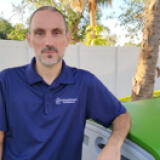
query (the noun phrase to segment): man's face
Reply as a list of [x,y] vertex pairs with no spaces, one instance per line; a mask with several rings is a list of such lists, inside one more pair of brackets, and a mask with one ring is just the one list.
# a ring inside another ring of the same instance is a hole
[[43,10],[45,11],[38,11],[34,16],[32,20],[30,28],[30,32],[27,36],[27,39],[30,46],[33,50],[37,61],[46,66],[51,66],[55,64],[56,64],[62,60],[65,50],[69,43],[70,39],[69,33],[66,33],[65,23],[63,18],[58,12],[54,12],[47,10]]

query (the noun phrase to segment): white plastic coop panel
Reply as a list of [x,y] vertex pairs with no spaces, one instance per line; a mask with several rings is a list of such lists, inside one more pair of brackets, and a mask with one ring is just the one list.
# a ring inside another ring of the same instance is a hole
[[[83,144],[82,160],[97,160],[97,158],[100,152],[104,145],[107,141],[111,133],[111,129],[107,129],[93,122],[89,121],[88,120],[86,126],[85,130],[85,134]],[[126,139],[121,149],[121,160],[155,160],[155,159],[152,155],[136,144],[127,139]]]

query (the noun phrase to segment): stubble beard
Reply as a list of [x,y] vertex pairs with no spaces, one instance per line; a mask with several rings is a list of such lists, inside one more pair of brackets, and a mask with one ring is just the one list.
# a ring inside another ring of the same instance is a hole
[[[53,60],[49,62],[45,61],[41,56],[37,56],[36,54],[36,59],[43,65],[47,67],[49,67],[53,66],[57,64],[61,61],[62,61],[63,57],[63,54],[62,56],[58,56],[57,59]],[[48,55],[47,57],[48,59],[52,59],[53,56],[52,55]]]
[[[53,60],[50,62],[48,62],[41,57],[42,55],[43,54],[44,54],[41,50],[41,55],[38,55],[36,54],[34,49],[32,47],[31,50],[34,54],[37,61],[38,61],[43,65],[47,67],[51,67],[57,64],[61,61],[62,61],[62,60],[64,56],[64,54],[63,54],[60,56],[58,55],[58,51],[56,51],[55,55],[56,53],[58,57],[56,58],[58,59]],[[48,55],[47,57],[48,59],[52,59],[53,55]]]

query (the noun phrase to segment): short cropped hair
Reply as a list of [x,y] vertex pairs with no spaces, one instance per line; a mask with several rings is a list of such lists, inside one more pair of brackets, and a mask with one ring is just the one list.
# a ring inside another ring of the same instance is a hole
[[46,10],[54,12],[58,12],[63,18],[65,24],[65,28],[66,34],[68,32],[67,21],[66,23],[65,17],[62,12],[55,8],[56,7],[50,6],[43,6],[39,8],[33,12],[30,18],[29,23],[29,33],[30,31],[32,20],[34,16],[37,12]]

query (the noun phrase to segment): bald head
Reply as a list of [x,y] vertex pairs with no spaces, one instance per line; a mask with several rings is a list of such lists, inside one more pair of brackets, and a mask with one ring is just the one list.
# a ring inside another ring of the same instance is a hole
[[64,15],[61,13],[63,12],[61,12],[54,7],[50,6],[43,6],[34,11],[30,18],[29,25],[29,33],[31,31],[32,23],[32,21],[36,13],[42,11],[48,11],[55,12],[59,13],[62,17],[64,21],[66,32],[67,34],[68,30],[67,25]]

